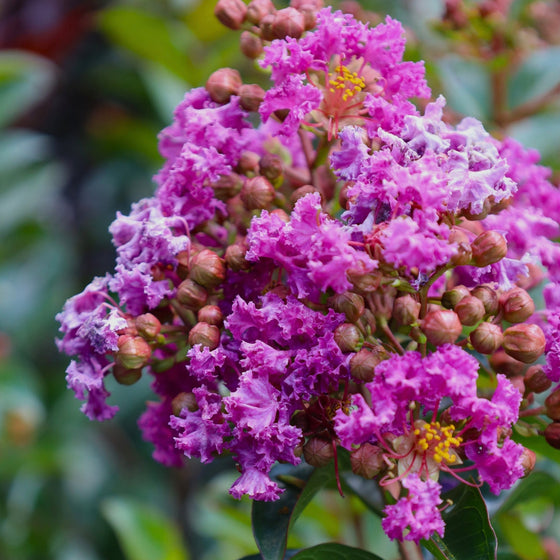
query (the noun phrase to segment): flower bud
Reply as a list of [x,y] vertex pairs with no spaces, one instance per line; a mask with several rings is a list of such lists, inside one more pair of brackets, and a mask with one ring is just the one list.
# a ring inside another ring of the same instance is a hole
[[262,157],[259,164],[259,171],[261,175],[262,175],[272,183],[274,183],[283,176],[283,163],[281,158],[279,155],[266,152]]
[[260,105],[264,98],[265,92],[263,88],[256,84],[244,84],[239,88],[238,93],[240,100],[241,107],[246,110],[254,112],[258,111]]
[[246,209],[249,210],[265,209],[269,207],[273,201],[275,196],[275,190],[271,183],[263,176],[258,175],[246,181],[241,191],[240,196],[243,203]]
[[214,192],[214,196],[218,199],[224,201],[237,195],[241,190],[244,178],[233,172],[227,175],[221,175],[218,180],[212,183],[211,186]]
[[543,332],[540,327],[534,324],[521,323],[508,328],[503,332],[503,348],[507,354],[524,363],[531,363],[535,361],[544,353],[546,341]]
[[206,303],[208,295],[207,291],[201,286],[191,279],[185,279],[178,287],[176,297],[178,301],[188,309],[196,310],[204,306]]
[[482,220],[487,217],[493,207],[491,203],[488,199],[484,199],[482,209],[478,212],[474,212],[471,205],[464,209],[461,214],[469,221],[477,221]]
[[523,289],[518,287],[514,287],[500,297],[500,303],[502,307],[504,320],[513,323],[521,323],[527,320],[535,311],[535,305],[530,295]]
[[300,187],[293,191],[290,197],[290,202],[293,206],[300,199],[308,195],[306,194],[320,192],[312,185],[307,184]]
[[404,326],[408,326],[418,321],[421,304],[409,294],[405,295],[395,299],[393,305],[392,317],[398,325]]
[[152,353],[150,346],[142,337],[138,336],[135,337],[127,335],[119,337],[117,344],[118,346],[118,350],[115,356],[115,363],[126,369],[140,369],[148,363]]
[[242,31],[240,39],[240,49],[243,54],[250,59],[253,60],[259,57],[263,53],[264,47],[263,43],[260,37],[249,31]]
[[499,309],[499,299],[497,294],[495,290],[488,286],[484,285],[480,285],[471,290],[471,295],[475,297],[481,301],[484,305],[485,313],[490,316],[493,316],[497,314]]
[[303,454],[306,462],[310,465],[316,467],[322,467],[330,463],[334,456],[334,451],[332,441],[314,437],[308,440],[303,447]]
[[507,243],[504,237],[496,231],[488,230],[480,234],[471,244],[472,258],[475,265],[479,267],[484,267],[497,262],[506,256],[507,252]]
[[219,0],[215,7],[214,12],[215,15],[220,22],[227,27],[234,30],[239,29],[243,23],[247,12],[247,7],[242,0]]
[[251,263],[245,259],[246,249],[243,245],[239,243],[235,243],[235,244],[228,246],[225,253],[225,260],[229,268],[235,271],[247,270],[251,267]]
[[237,166],[237,169],[239,173],[250,176],[258,173],[258,169],[260,157],[257,153],[250,151],[245,151],[241,153]]
[[142,373],[142,368],[134,369],[129,369],[121,365],[116,363],[113,368],[112,374],[115,379],[119,384],[128,386],[133,384],[137,382],[141,377]]
[[528,274],[524,276],[519,276],[516,282],[519,287],[526,290],[530,290],[535,287],[543,281],[545,274],[541,267],[534,263],[525,263],[528,270]]
[[475,297],[469,295],[457,303],[454,308],[455,313],[458,315],[461,324],[468,326],[473,326],[483,319],[485,312],[483,303]]
[[520,375],[523,375],[526,365],[521,362],[508,355],[504,350],[498,350],[489,357],[489,362],[493,370],[497,373],[501,373],[510,378]]
[[223,314],[221,310],[218,306],[214,305],[206,305],[199,310],[197,315],[198,321],[206,323],[213,325],[220,326],[223,321]]
[[191,330],[189,333],[188,340],[189,345],[193,346],[199,344],[212,350],[218,347],[220,339],[220,331],[218,327],[204,322],[198,322]]
[[334,334],[334,339],[342,352],[352,352],[358,350],[359,345],[363,342],[363,339],[361,333],[355,325],[350,323],[343,323],[336,328]]
[[382,471],[387,466],[383,458],[383,450],[378,446],[366,442],[357,449],[353,450],[350,454],[350,461],[352,470],[354,473],[367,479],[372,479]]
[[182,410],[186,408],[189,412],[195,412],[199,409],[197,401],[195,396],[193,393],[185,392],[181,392],[174,397],[171,403],[173,413],[175,416],[179,416]]
[[503,337],[501,329],[498,325],[486,322],[483,322],[474,330],[470,334],[470,342],[475,350],[483,354],[492,354],[502,345]]
[[372,349],[368,348],[363,348],[353,355],[349,363],[351,376],[358,381],[369,382],[373,380],[375,367],[382,361],[388,357],[387,351],[380,345]]
[[184,250],[177,253],[176,258],[177,262],[177,266],[176,270],[179,277],[183,280],[188,277],[189,266],[190,258],[191,253],[190,250]]
[[470,292],[468,288],[462,285],[457,285],[453,289],[443,292],[441,300],[442,306],[448,309],[454,309],[457,304],[464,298],[470,296]]
[[145,338],[150,339],[154,339],[160,333],[161,327],[161,322],[153,314],[149,313],[145,313],[136,317],[135,321],[135,325],[139,335]]
[[276,39],[283,39],[287,37],[292,37],[299,40],[305,29],[305,22],[304,15],[300,12],[292,7],[288,7],[277,11],[272,24],[272,33]]
[[230,68],[221,68],[211,74],[206,83],[206,89],[213,101],[222,104],[229,102],[232,95],[237,95],[239,89],[242,85],[242,80],[238,71]]
[[533,471],[536,464],[536,456],[535,452],[529,449],[525,448],[524,449],[521,456],[521,464],[524,471],[523,478],[529,475]]
[[560,422],[553,422],[547,426],[544,431],[544,435],[545,439],[550,446],[556,449],[560,449]]
[[202,286],[207,287],[213,287],[221,283],[225,278],[226,271],[224,260],[211,250],[205,249],[195,255],[191,262],[190,272],[189,274],[190,278]]
[[345,293],[335,295],[329,299],[328,304],[333,307],[333,309],[339,313],[343,313],[349,323],[355,323],[363,314],[365,306],[363,297],[353,292],[343,292]]
[[541,365],[534,365],[529,367],[525,375],[524,381],[527,392],[541,393],[548,390],[551,386],[552,382],[544,372]]
[[448,241],[457,245],[457,251],[450,259],[450,263],[454,266],[468,265],[471,261],[472,257],[472,252],[468,236],[465,232],[456,228],[452,228]]
[[266,41],[271,41],[276,39],[273,30],[273,26],[275,19],[275,14],[268,14],[262,18],[259,24],[260,29],[261,33],[261,38]]
[[427,313],[421,325],[422,330],[426,336],[427,340],[433,345],[438,346],[449,343],[454,343],[460,335],[462,331],[462,326],[456,313],[451,310],[438,310]]
[[276,10],[271,0],[252,0],[247,7],[246,19],[250,22],[255,25],[259,25],[262,18],[269,14],[273,14]]

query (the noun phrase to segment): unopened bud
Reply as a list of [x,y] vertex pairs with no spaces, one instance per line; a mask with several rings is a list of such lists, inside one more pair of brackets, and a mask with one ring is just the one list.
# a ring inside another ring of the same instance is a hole
[[356,326],[350,323],[343,323],[336,328],[334,334],[334,339],[342,352],[353,352],[359,349],[359,347],[363,341],[362,335]]
[[483,202],[482,209],[477,212],[473,211],[471,204],[467,209],[463,209],[462,214],[467,220],[472,221],[477,221],[482,220],[487,217],[490,212],[492,208],[491,202],[486,198]]
[[220,326],[223,321],[223,314],[221,310],[218,306],[214,305],[206,305],[199,310],[197,316],[199,321],[213,325]]
[[303,454],[306,462],[310,465],[316,467],[322,467],[330,463],[334,456],[334,449],[331,441],[320,438],[313,437],[308,440],[303,447]]
[[485,313],[490,316],[493,316],[497,314],[499,309],[499,299],[497,294],[495,290],[488,286],[484,285],[480,285],[471,290],[471,295],[475,297],[481,301],[484,305]]
[[113,368],[112,374],[115,379],[119,384],[128,386],[133,384],[137,382],[141,377],[142,373],[142,368],[134,369],[129,369],[121,365],[116,363]]
[[484,267],[497,262],[506,256],[507,252],[507,243],[503,235],[493,230],[489,230],[480,234],[471,244],[472,258],[475,265],[479,267]]
[[287,7],[276,12],[272,26],[272,32],[275,38],[279,39],[283,39],[287,37],[292,37],[296,39],[300,38],[305,29],[305,22],[304,15],[299,11],[291,7]]
[[289,5],[302,13],[304,17],[305,30],[309,30],[314,28],[316,24],[316,14],[324,5],[323,0],[292,0]]
[[229,68],[221,68],[211,74],[206,83],[206,89],[214,101],[221,104],[228,103],[232,95],[237,95],[238,91],[242,84],[241,76],[237,70]]
[[252,0],[247,7],[247,12],[246,19],[250,22],[255,25],[259,25],[262,18],[269,14],[273,14],[276,10],[271,0]]
[[354,354],[350,360],[350,372],[352,377],[358,381],[369,382],[373,381],[375,367],[382,361],[389,357],[383,346],[379,346],[372,349],[368,348],[363,348]]
[[290,199],[291,204],[294,205],[300,199],[306,196],[307,194],[319,192],[313,185],[303,185],[292,192]]
[[249,31],[242,31],[240,39],[240,49],[243,54],[248,58],[253,60],[257,58],[263,53],[264,47],[263,43],[260,37]]
[[213,287],[221,283],[225,278],[226,271],[223,259],[211,250],[205,249],[195,255],[191,262],[191,266],[189,274],[192,280],[205,287]]
[[458,285],[452,289],[444,292],[441,299],[442,306],[448,309],[452,309],[464,298],[470,296],[470,292],[468,288],[462,285]]
[[525,374],[525,387],[528,392],[541,393],[546,391],[552,386],[552,382],[544,372],[541,365],[530,366]]
[[241,190],[244,178],[233,172],[227,175],[221,175],[218,180],[211,184],[215,197],[220,200],[227,200],[237,195]]
[[362,315],[365,309],[365,305],[363,297],[353,292],[343,292],[345,293],[335,295],[329,299],[328,303],[332,306],[334,310],[345,315],[348,322],[351,323],[355,323]]
[[347,273],[348,280],[353,284],[355,288],[362,292],[366,293],[375,291],[380,286],[382,275],[375,272],[369,273],[365,273],[362,271],[354,269],[349,269]]
[[242,0],[219,0],[215,7],[214,12],[215,15],[220,22],[227,27],[235,30],[240,28],[244,21],[247,11],[247,7]]
[[493,370],[497,373],[501,373],[510,378],[523,374],[526,368],[525,364],[515,359],[509,355],[503,350],[498,350],[489,357],[489,362]]
[[533,471],[536,464],[536,456],[535,452],[529,449],[525,448],[524,449],[521,456],[521,464],[524,471],[523,478],[529,475]]
[[544,431],[544,435],[545,439],[550,446],[556,449],[560,449],[560,422],[553,422],[547,426]]
[[241,199],[246,209],[249,210],[265,209],[269,207],[273,201],[275,196],[275,190],[271,183],[263,176],[258,175],[258,176],[248,179],[245,183],[240,193]]
[[518,360],[525,363],[531,363],[535,361],[544,353],[546,341],[543,332],[539,326],[534,324],[521,323],[508,328],[503,332],[503,347],[506,353]]
[[265,92],[263,88],[256,84],[244,84],[239,88],[238,93],[240,100],[240,104],[243,109],[254,112],[258,111],[260,105],[264,98]]
[[176,270],[179,277],[183,280],[188,277],[190,257],[191,253],[190,250],[184,250],[179,252],[176,256],[177,264]]
[[462,325],[456,313],[451,310],[437,310],[427,313],[422,323],[421,328],[429,342],[434,345],[438,346],[449,343],[454,343],[460,335],[462,331]]
[[171,403],[173,413],[175,416],[179,416],[182,410],[186,409],[191,412],[195,412],[199,409],[197,401],[195,396],[193,393],[185,392],[181,392],[174,397]]
[[191,330],[189,333],[188,340],[189,345],[193,346],[199,344],[212,350],[218,347],[220,339],[220,331],[218,327],[204,322],[198,322]]
[[229,268],[235,271],[247,270],[251,267],[251,263],[245,259],[246,249],[242,244],[236,243],[227,247],[225,254],[225,260]]
[[266,41],[271,41],[276,39],[273,30],[273,26],[275,19],[275,14],[268,14],[262,18],[259,24],[262,39]]
[[380,447],[366,442],[357,449],[353,450],[350,454],[351,469],[354,473],[367,479],[371,479],[378,475],[386,466],[383,456],[384,452]]
[[197,283],[191,279],[186,279],[178,286],[176,298],[179,302],[187,308],[193,310],[197,310],[205,305],[208,297],[207,291]]
[[161,327],[161,322],[153,314],[149,313],[145,313],[136,317],[135,321],[135,325],[138,332],[142,337],[149,339],[154,339],[160,333]]
[[455,313],[458,315],[461,324],[468,326],[473,326],[483,319],[485,312],[484,305],[480,300],[473,296],[467,296],[457,303],[454,308]]
[[392,317],[398,325],[404,326],[408,326],[418,321],[421,304],[409,294],[405,295],[395,299],[393,306]]
[[468,236],[464,231],[455,228],[452,229],[448,240],[450,244],[454,242],[457,246],[457,251],[450,259],[450,263],[454,266],[468,265],[471,261],[472,257],[472,251]]
[[500,302],[502,306],[503,316],[506,321],[513,323],[521,323],[527,320],[535,311],[535,305],[530,295],[523,289],[515,286],[514,288],[503,294],[500,298]]
[[237,171],[242,174],[249,176],[254,175],[258,173],[258,169],[260,157],[257,153],[250,151],[244,151],[241,155],[238,162],[237,167]]
[[259,170],[261,175],[262,175],[272,183],[274,183],[283,176],[283,163],[281,158],[279,155],[266,152],[261,159],[259,165]]
[[148,362],[152,353],[150,346],[142,337],[138,336],[135,337],[131,336],[126,335],[119,337],[117,344],[118,346],[118,350],[115,356],[115,362],[119,365],[126,369],[142,369]]
[[470,342],[475,350],[483,354],[492,354],[502,345],[503,337],[501,329],[498,325],[486,322],[483,322],[474,330],[470,334]]

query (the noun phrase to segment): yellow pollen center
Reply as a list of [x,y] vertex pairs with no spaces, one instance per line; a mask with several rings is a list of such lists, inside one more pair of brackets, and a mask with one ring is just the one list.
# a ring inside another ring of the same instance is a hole
[[462,443],[462,438],[454,435],[455,425],[441,426],[439,422],[433,422],[431,423],[424,423],[415,429],[413,433],[416,437],[416,449],[423,454],[430,454],[437,463],[444,461],[447,463],[453,463],[458,459],[453,450]]
[[334,69],[337,74],[329,73],[329,79],[328,83],[330,92],[334,93],[338,90],[342,90],[342,100],[346,101],[357,93],[363,90],[366,86],[364,79],[355,72],[350,72],[346,66],[342,65],[339,65]]

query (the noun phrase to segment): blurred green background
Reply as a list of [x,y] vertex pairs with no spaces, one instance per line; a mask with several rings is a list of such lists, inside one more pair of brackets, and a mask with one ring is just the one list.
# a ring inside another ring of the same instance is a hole
[[[250,528],[250,502],[230,499],[226,491],[236,475],[227,459],[202,468],[193,460],[181,470],[164,468],[152,460],[150,446],[141,440],[135,423],[150,395],[147,379],[126,390],[113,383],[108,387],[122,407],[115,420],[93,425],[79,411],[79,403],[65,387],[64,374],[68,359],[58,355],[54,343],[58,328],[54,316],[70,296],[113,267],[114,254],[107,229],[117,210],[127,213],[131,202],[153,193],[151,178],[163,162],[157,152],[157,133],[171,121],[173,108],[188,88],[203,85],[210,72],[225,65],[239,68],[246,81],[267,84],[267,76],[237,51],[238,34],[222,27],[213,17],[214,2],[193,0],[4,0],[0,5],[0,559],[166,560],[171,559],[231,560],[256,552]],[[379,20],[362,8],[399,18],[409,28],[408,58],[427,60],[428,77],[435,94],[444,92],[454,112],[478,117],[496,134],[510,134],[542,151],[545,163],[560,171],[560,3],[515,1],[507,16],[487,15],[479,7],[500,2],[466,2],[466,22],[448,12],[445,22],[443,0],[338,2],[364,19]],[[381,533],[379,522],[354,500],[343,501],[327,493],[314,501],[296,527],[291,546],[298,547],[333,540],[369,547],[389,559],[396,549]],[[501,520],[508,558],[560,558],[560,549],[550,537],[559,527],[555,506],[557,498],[537,494],[537,498]],[[556,456],[543,466],[558,481]]]

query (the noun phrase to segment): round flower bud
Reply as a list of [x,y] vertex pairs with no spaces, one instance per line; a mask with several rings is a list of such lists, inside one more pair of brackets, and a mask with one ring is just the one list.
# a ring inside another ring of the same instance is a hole
[[183,280],[188,277],[190,254],[191,254],[190,250],[183,250],[176,254],[177,264],[176,271],[179,277]]
[[152,352],[148,343],[141,336],[135,336],[126,335],[119,337],[117,344],[118,346],[118,350],[115,356],[115,362],[124,369],[141,369],[147,364],[150,359]]
[[546,408],[546,415],[550,417],[553,421],[560,421],[560,388],[558,388],[549,394],[545,400],[544,404]]
[[275,20],[275,14],[268,14],[262,18],[259,24],[259,26],[261,33],[261,38],[265,41],[271,41],[276,39],[272,27]]
[[205,249],[195,255],[191,262],[191,266],[189,274],[190,278],[202,286],[207,287],[213,287],[221,283],[225,278],[226,270],[224,260],[211,250]]
[[456,313],[451,310],[437,310],[427,313],[421,325],[422,330],[426,336],[427,340],[433,345],[438,346],[449,343],[454,343],[460,335],[462,331],[462,325]]
[[137,382],[141,378],[142,372],[142,368],[134,369],[129,369],[119,364],[115,364],[112,372],[115,379],[119,384],[124,385],[131,385]]
[[387,353],[382,346],[378,346],[372,349],[368,348],[363,348],[353,355],[349,363],[351,376],[358,381],[369,382],[373,380],[375,367],[382,361],[388,357]]
[[225,253],[225,260],[229,268],[235,271],[247,270],[251,267],[251,263],[245,259],[246,252],[246,248],[239,243],[235,243],[235,244],[228,246]]
[[453,228],[448,239],[449,243],[455,243],[457,246],[457,251],[450,259],[450,263],[454,266],[468,265],[471,261],[472,257],[472,252],[468,236],[465,232],[457,228]]
[[504,350],[498,350],[489,357],[489,362],[493,370],[497,373],[501,373],[510,378],[520,375],[523,375],[526,365],[521,362],[508,355]]
[[300,38],[305,29],[305,22],[304,15],[299,11],[291,7],[289,7],[277,11],[272,24],[272,32],[275,38],[279,39],[283,39],[287,37],[292,37],[296,39]]
[[174,397],[171,403],[173,413],[176,417],[180,415],[182,410],[186,409],[191,412],[195,412],[199,409],[197,401],[195,396],[193,393],[185,392],[181,392]]
[[544,334],[540,327],[534,324],[523,323],[507,328],[503,334],[503,348],[507,354],[524,363],[531,363],[535,361],[544,353],[546,341]]
[[462,285],[458,285],[452,289],[444,292],[441,299],[442,306],[448,309],[452,309],[464,298],[470,296],[470,292],[468,288]]
[[235,30],[240,28],[244,21],[247,13],[247,7],[242,0],[219,0],[214,9],[214,13],[217,18],[222,24],[231,29]]
[[544,372],[541,365],[534,365],[529,367],[525,375],[524,381],[527,392],[541,393],[548,390],[551,386],[552,382]]
[[193,346],[199,344],[212,350],[218,347],[220,339],[220,331],[218,327],[204,322],[198,322],[191,330],[189,333],[188,340],[189,345]]
[[320,192],[312,185],[303,185],[292,192],[290,199],[291,204],[294,205],[301,198],[310,193]]
[[259,173],[272,183],[282,178],[283,174],[283,163],[281,158],[279,155],[266,152],[262,157],[259,163]]
[[475,350],[483,354],[492,354],[502,345],[503,337],[501,329],[498,325],[486,322],[483,322],[474,330],[470,334],[470,342]]
[[526,477],[533,471],[536,464],[536,456],[535,452],[529,449],[525,448],[524,449],[521,456],[521,463],[524,470],[524,474],[522,478]]
[[310,465],[316,467],[322,467],[328,464],[334,457],[334,449],[331,441],[315,437],[308,440],[303,447],[303,454],[306,462]]
[[227,175],[221,175],[218,180],[212,183],[211,186],[214,192],[214,195],[217,199],[225,201],[237,195],[241,190],[244,180],[240,175],[233,172]]
[[238,93],[240,100],[241,107],[246,110],[254,112],[258,111],[260,105],[264,98],[265,92],[263,88],[256,84],[244,84],[239,88]]
[[350,461],[352,470],[354,473],[367,479],[372,479],[382,471],[387,466],[383,458],[383,450],[378,446],[366,442],[357,449],[353,450],[350,454]]
[[461,323],[467,326],[473,326],[483,319],[485,312],[483,303],[475,297],[469,295],[457,303],[454,308],[455,313],[457,314]]
[[242,85],[242,80],[238,71],[230,68],[221,68],[211,74],[206,83],[205,87],[213,101],[222,104],[229,102],[232,95],[237,95],[239,89]]
[[560,449],[560,422],[553,422],[547,426],[544,431],[544,435],[545,439],[550,446],[556,449]]
[[521,323],[527,320],[535,311],[535,305],[530,295],[523,289],[515,286],[514,288],[503,294],[500,298],[500,303],[502,307],[504,320],[513,323]]
[[506,256],[507,252],[507,243],[503,235],[493,230],[489,230],[480,234],[471,244],[472,255],[472,259],[475,265],[479,267],[484,267],[497,262]]
[[188,309],[197,310],[205,305],[208,297],[207,291],[201,286],[191,279],[186,279],[178,286],[176,298],[183,305]]
[[197,315],[198,321],[206,323],[213,325],[220,326],[223,322],[223,314],[221,310],[218,306],[214,305],[206,305],[199,310]]
[[472,205],[469,205],[468,208],[463,209],[462,214],[467,220],[472,221],[477,221],[482,220],[487,217],[491,210],[492,206],[489,200],[485,199],[483,202],[483,206],[480,212],[474,212],[472,209]]
[[240,156],[237,166],[238,172],[245,175],[253,175],[258,173],[258,169],[260,157],[257,153],[250,151],[243,151]]
[[249,179],[245,183],[241,191],[240,196],[244,206],[248,210],[267,209],[273,201],[275,196],[275,190],[271,183],[264,177],[259,175]]
[[343,292],[345,293],[335,295],[328,300],[329,305],[333,307],[333,309],[339,313],[343,313],[349,323],[355,323],[362,315],[365,309],[365,306],[363,297],[353,292]]
[[160,333],[161,327],[161,322],[153,314],[149,313],[145,313],[136,317],[135,321],[135,325],[139,335],[145,338],[150,339],[154,339]]
[[484,305],[485,313],[490,316],[493,316],[497,314],[499,309],[499,299],[497,294],[495,290],[488,286],[480,285],[471,290],[471,295],[475,297],[481,301]]
[[249,31],[242,31],[240,39],[240,49],[243,54],[250,59],[254,60],[260,56],[264,50],[264,46],[262,41],[260,37]]
[[336,328],[334,334],[334,339],[342,352],[352,352],[358,350],[359,345],[363,342],[363,339],[361,333],[355,325],[350,323],[343,323]]
[[259,25],[262,18],[269,14],[273,14],[276,10],[274,5],[271,0],[253,0],[247,5],[247,10],[246,19],[250,22],[255,25]]
[[395,299],[393,305],[392,317],[398,325],[407,326],[417,322],[421,306],[420,303],[409,294]]

